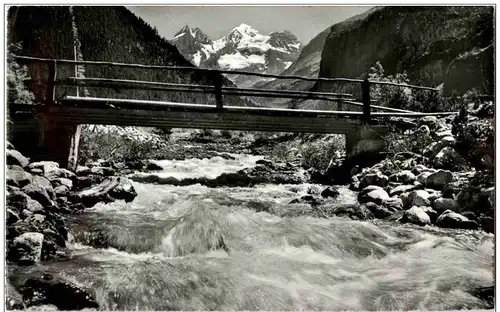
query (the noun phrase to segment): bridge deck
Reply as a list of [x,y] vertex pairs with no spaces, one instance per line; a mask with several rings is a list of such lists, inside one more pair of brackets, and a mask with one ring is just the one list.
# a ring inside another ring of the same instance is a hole
[[[177,128],[204,128],[226,130],[261,131],[291,132],[334,133],[352,133],[357,131],[361,124],[362,112],[287,109],[256,107],[242,107],[226,106],[220,109],[212,105],[192,104],[138,100],[82,97],[65,97],[57,105],[33,107],[37,113],[64,122],[80,124],[93,124]],[[386,127],[378,125],[380,118],[396,116],[408,116],[408,114],[392,113],[372,113],[371,128],[385,132]],[[411,115],[417,117],[419,113]],[[20,106],[15,106],[19,110]]]

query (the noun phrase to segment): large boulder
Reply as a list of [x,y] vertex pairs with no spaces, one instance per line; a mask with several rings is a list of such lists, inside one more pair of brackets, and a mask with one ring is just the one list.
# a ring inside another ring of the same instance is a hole
[[8,149],[6,152],[6,159],[7,165],[16,165],[20,166],[24,168],[24,167],[28,166],[29,162],[29,160],[16,150],[12,150]]
[[440,152],[443,147],[442,143],[438,141],[439,142],[434,142],[428,145],[423,151],[423,155],[432,159],[433,158]]
[[433,163],[436,168],[451,169],[459,169],[466,168],[467,165],[466,162],[458,152],[452,147],[447,146],[447,147],[442,148],[440,152],[433,158]]
[[454,179],[453,173],[447,170],[439,170],[433,173],[432,173],[426,177],[425,181],[425,185],[428,187],[437,189],[442,190],[447,184],[451,183]]
[[67,187],[70,191],[73,187],[73,182],[71,179],[65,178],[55,178],[50,181],[54,187],[61,186],[61,185]]
[[339,205],[332,208],[329,212],[336,216],[343,217],[347,217],[354,220],[362,220],[373,219],[373,214],[369,211],[365,205],[350,204],[348,205]]
[[406,223],[410,223],[418,225],[426,225],[431,223],[431,219],[430,218],[427,214],[421,207],[414,206],[410,208],[411,209],[405,211],[401,220],[401,222]]
[[124,177],[113,177],[107,179],[98,185],[86,189],[73,194],[73,202],[80,202],[89,208],[100,202],[111,202],[118,199],[119,200],[123,199],[127,202],[132,201],[137,195],[137,194],[130,180]]
[[381,187],[372,185],[365,188],[358,194],[358,201],[361,203],[373,202],[377,204],[381,205],[384,200],[388,200],[390,198],[386,191],[382,188]]
[[384,219],[392,215],[395,212],[392,210],[390,210],[384,206],[378,205],[372,202],[369,202],[362,205],[362,206],[371,212],[375,218],[380,219]]
[[425,206],[429,206],[431,202],[430,201],[429,196],[430,198],[430,194],[424,190],[413,190],[409,195],[409,202],[411,206],[418,206],[416,207]]
[[98,309],[99,306],[94,298],[84,289],[62,280],[57,280],[48,274],[39,279],[28,279],[21,290],[26,307],[44,305],[54,305],[58,310],[69,311],[80,310],[88,308],[93,309]]
[[46,189],[38,184],[31,183],[22,188],[22,191],[28,195],[28,196],[42,204],[45,207],[52,206],[53,202],[49,194],[48,194]]
[[439,198],[432,202],[432,207],[440,214],[447,210],[450,210],[454,212],[458,212],[460,211],[460,207],[459,203],[455,200],[450,198]]
[[339,196],[340,194],[339,190],[336,188],[330,186],[326,188],[321,192],[321,196],[325,198],[335,198]]
[[384,187],[388,184],[389,179],[385,174],[384,176],[381,172],[377,171],[376,173],[371,173],[365,174],[361,180],[360,181],[360,187],[362,188],[366,187],[370,185],[374,185]]
[[408,170],[404,170],[390,176],[389,179],[391,181],[396,182],[400,182],[406,184],[412,184],[416,179],[415,175],[410,171]]
[[30,183],[33,181],[33,176],[29,173],[23,170],[16,170],[8,169],[6,173],[6,181],[8,185],[16,186],[17,187],[21,187],[21,188]]
[[34,175],[32,184],[38,185],[45,189],[47,193],[51,198],[51,199],[55,199],[55,195],[53,187],[50,181],[44,177],[42,176],[35,176]]
[[391,211],[395,211],[403,209],[404,205],[403,200],[400,198],[396,197],[392,197],[388,199],[384,199],[382,202],[382,206],[390,210]]
[[478,224],[474,221],[468,219],[468,218],[450,210],[444,212],[437,218],[436,223],[439,227],[447,228],[470,229],[478,229]]
[[34,232],[27,232],[17,237],[13,240],[12,244],[9,249],[8,256],[8,260],[15,262],[25,263],[30,264],[35,262],[40,261],[42,253],[42,248],[44,239],[44,235],[40,233]]
[[36,162],[29,164],[29,168],[32,169],[38,169],[42,170],[43,174],[46,175],[47,175],[59,169],[59,165],[57,162],[51,161],[39,161],[41,162]]
[[392,196],[397,196],[403,193],[412,191],[413,190],[417,188],[417,186],[413,185],[400,185],[390,190],[389,194],[392,198]]

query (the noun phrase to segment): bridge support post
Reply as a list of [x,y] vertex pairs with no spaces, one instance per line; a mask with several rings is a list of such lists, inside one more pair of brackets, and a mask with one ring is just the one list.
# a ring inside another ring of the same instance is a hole
[[35,156],[38,160],[50,160],[59,163],[60,167],[72,170],[76,170],[78,158],[78,152],[82,126],[77,124],[60,122],[45,116],[38,120],[39,146],[40,153]]

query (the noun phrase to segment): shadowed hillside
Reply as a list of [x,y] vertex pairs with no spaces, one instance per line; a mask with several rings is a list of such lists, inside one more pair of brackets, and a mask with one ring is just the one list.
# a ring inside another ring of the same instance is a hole
[[[449,94],[453,91],[463,93],[470,89],[476,88],[482,93],[493,94],[493,7],[385,7],[373,11],[364,18],[348,23],[340,23],[333,26],[324,46],[321,60],[320,77],[363,77],[378,60],[385,69],[386,74],[391,75],[407,71],[411,83],[435,86],[444,83],[445,94]],[[325,91],[332,87],[320,83],[317,89]]]

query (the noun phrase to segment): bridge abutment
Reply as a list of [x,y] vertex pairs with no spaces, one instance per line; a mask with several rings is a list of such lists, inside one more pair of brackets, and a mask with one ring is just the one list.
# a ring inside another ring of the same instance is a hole
[[368,152],[382,152],[385,150],[386,144],[384,137],[387,133],[387,129],[380,127],[375,128],[368,125],[362,125],[356,128],[349,132],[345,133],[346,149],[346,153],[347,157],[351,157],[360,154]]

